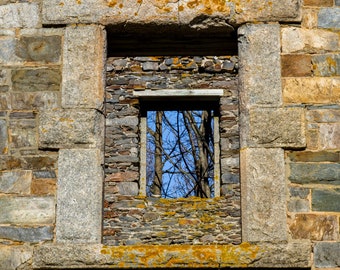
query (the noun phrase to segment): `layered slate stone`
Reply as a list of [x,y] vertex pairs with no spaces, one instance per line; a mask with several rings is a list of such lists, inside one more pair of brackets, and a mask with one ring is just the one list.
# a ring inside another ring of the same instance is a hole
[[[318,27],[323,28],[332,28],[339,29],[340,27],[340,9],[338,8],[323,8],[325,9],[321,9],[318,14]],[[336,4],[339,5],[339,3]]]
[[42,241],[51,240],[53,239],[53,226],[35,227],[30,228],[28,227],[22,228],[24,227],[4,226],[0,226],[0,238],[15,241],[37,243]]
[[321,268],[335,268],[340,267],[340,256],[339,258],[340,250],[340,243],[338,242],[320,242],[315,244],[314,251],[314,262],[316,267]]

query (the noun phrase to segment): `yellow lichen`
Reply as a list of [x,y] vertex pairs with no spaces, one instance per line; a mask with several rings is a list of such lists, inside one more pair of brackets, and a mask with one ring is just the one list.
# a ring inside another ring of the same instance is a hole
[[117,2],[117,0],[107,0],[107,5],[110,7],[112,7],[116,6]]

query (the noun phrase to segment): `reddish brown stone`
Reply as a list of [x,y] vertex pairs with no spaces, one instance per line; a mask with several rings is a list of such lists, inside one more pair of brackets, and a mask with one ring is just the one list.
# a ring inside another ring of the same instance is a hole
[[311,76],[312,72],[311,57],[310,55],[282,55],[281,60],[282,68],[281,72],[283,77],[296,77]]
[[31,185],[31,193],[35,195],[51,195],[55,194],[56,190],[56,180],[54,179],[33,179]]
[[119,173],[114,173],[110,175],[108,175],[105,179],[105,181],[110,182],[117,182],[132,181],[136,179],[138,179],[138,173],[136,172],[117,172]]
[[330,240],[337,240],[337,234],[339,225],[338,224],[338,220],[337,216],[308,214],[297,214],[294,219],[291,223],[289,227],[293,239],[307,239],[319,241]]
[[316,6],[325,7],[329,7],[333,5],[333,0],[304,0],[304,6]]

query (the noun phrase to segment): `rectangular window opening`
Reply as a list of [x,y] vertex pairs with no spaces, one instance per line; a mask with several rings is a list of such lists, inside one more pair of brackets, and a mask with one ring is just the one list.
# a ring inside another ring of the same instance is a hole
[[187,198],[193,196],[203,198],[220,197],[220,163],[219,134],[219,117],[218,102],[206,102],[189,100],[179,100],[172,102],[162,100],[145,102],[141,101],[141,117],[140,121],[141,141],[141,145],[140,190],[140,194],[148,197],[175,198]]

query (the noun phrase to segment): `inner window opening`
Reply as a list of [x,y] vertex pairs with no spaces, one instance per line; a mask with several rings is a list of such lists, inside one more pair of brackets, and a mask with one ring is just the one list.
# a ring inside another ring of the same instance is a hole
[[189,197],[193,196],[197,197],[206,198],[214,197],[214,110],[179,110],[167,111],[159,110],[157,111],[148,111],[146,119],[146,180],[146,195],[152,197],[172,198]]

